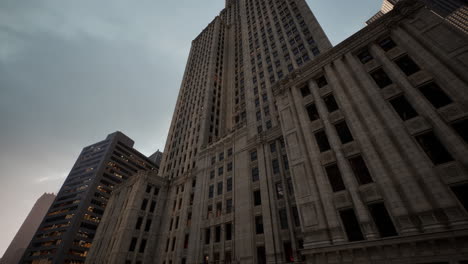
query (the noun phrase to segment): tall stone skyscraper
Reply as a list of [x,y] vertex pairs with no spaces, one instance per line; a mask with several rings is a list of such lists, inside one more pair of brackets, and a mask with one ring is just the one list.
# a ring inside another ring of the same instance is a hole
[[[110,231],[101,226],[98,232],[98,246],[94,245],[87,263],[140,264],[252,263],[367,264],[375,263],[468,264],[468,71],[468,37],[417,0],[400,1],[393,10],[333,48],[303,0],[228,0],[224,9],[193,42],[163,157],[159,177],[148,175],[128,183],[111,198],[112,209],[103,220]],[[159,225],[142,229],[148,220]],[[147,208],[149,200],[155,202],[154,212]],[[157,195],[151,191],[154,186],[164,191]]]
[[18,264],[35,233],[53,202],[56,197],[53,193],[45,193],[37,200],[30,212],[23,223],[12,241],[0,261],[0,264]]
[[138,172],[157,172],[158,167],[145,156],[133,148],[134,141],[119,131],[111,134],[104,140],[84,148],[80,154],[59,192],[56,199],[48,211],[24,254],[21,263],[34,264],[76,264],[83,263],[93,242],[95,234],[105,210],[110,196],[115,187],[130,178]]

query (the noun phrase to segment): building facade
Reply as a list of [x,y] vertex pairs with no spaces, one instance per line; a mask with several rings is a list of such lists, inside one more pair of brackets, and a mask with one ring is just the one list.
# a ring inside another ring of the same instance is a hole
[[25,251],[38,228],[46,214],[53,202],[56,197],[54,194],[44,193],[36,202],[7,249],[4,254],[0,262],[2,264],[15,264],[19,263]]
[[[89,253],[86,259],[86,263],[91,264],[101,264],[154,263],[159,257],[154,249],[160,241],[160,223],[165,213],[166,202],[165,199],[168,188],[168,184],[167,180],[159,176],[154,172],[141,172],[119,186],[113,193],[107,205],[107,208]],[[179,225],[178,221],[175,225]]]
[[[468,34],[468,3],[464,0],[422,0],[426,5],[427,9],[428,8],[448,22],[452,24],[459,29]],[[384,0],[382,6],[381,10],[368,20],[366,23],[369,24],[375,21],[381,17],[385,14],[391,11],[396,4],[402,0]]]
[[133,148],[134,142],[120,131],[109,135],[106,139],[83,149],[67,178],[57,195],[56,199],[48,211],[27,249],[20,263],[34,264],[38,263],[51,264],[73,264],[84,263],[86,257],[91,246],[98,226],[105,211],[108,200],[114,188],[119,184],[130,178],[139,171],[146,171],[157,172],[158,167],[146,157]]
[[[159,173],[168,183],[167,193],[157,195],[143,191],[151,180],[149,176],[130,182],[110,198],[117,206],[104,217],[110,231],[101,226],[98,231],[100,242],[93,245],[91,263],[103,263],[111,259],[117,263],[134,264],[257,263],[321,263],[468,264],[468,75],[468,36],[417,1],[401,1],[389,13],[333,48],[304,0],[227,0],[225,8],[193,42],[167,141]],[[144,199],[160,205],[165,200],[164,212],[159,218],[142,209]],[[159,223],[157,230],[141,231],[144,221],[149,218]],[[162,178],[153,186],[164,186]]]

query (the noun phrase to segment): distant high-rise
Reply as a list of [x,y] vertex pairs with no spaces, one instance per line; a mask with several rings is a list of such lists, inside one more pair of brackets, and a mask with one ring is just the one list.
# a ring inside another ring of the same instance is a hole
[[[422,0],[426,5],[426,7],[430,9],[434,12],[466,33],[468,33],[468,2],[465,0]],[[384,0],[380,11],[376,13],[373,17],[369,19],[366,23],[369,24],[375,21],[382,16],[392,10],[395,5],[402,0]]]
[[45,193],[38,199],[31,210],[10,244],[0,261],[0,264],[16,264],[20,262],[21,258],[42,221],[54,200],[56,196],[53,194]]
[[83,149],[71,171],[60,190],[55,201],[47,213],[24,255],[21,263],[34,264],[74,264],[83,263],[92,244],[94,236],[105,210],[109,198],[112,191],[117,185],[131,177],[139,171],[150,171],[157,172],[158,168],[153,162],[133,148],[134,142],[121,132],[117,132],[108,135],[106,139]]

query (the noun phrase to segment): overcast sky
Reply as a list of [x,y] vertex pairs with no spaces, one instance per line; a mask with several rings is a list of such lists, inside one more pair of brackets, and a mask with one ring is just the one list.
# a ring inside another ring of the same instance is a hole
[[[105,138],[107,134],[119,130],[135,140],[137,149],[147,155],[163,148],[192,39],[217,15],[224,5],[224,0],[182,0],[174,1],[152,0],[33,0],[0,0],[0,213],[0,257],[4,252],[38,197],[45,192],[57,192],[82,148]],[[306,0],[333,43],[337,44],[363,27],[365,21],[380,8],[381,0]]]

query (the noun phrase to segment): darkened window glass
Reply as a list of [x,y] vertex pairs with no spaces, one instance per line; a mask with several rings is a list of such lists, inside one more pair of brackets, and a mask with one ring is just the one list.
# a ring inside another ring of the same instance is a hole
[[264,264],[268,263],[266,261],[266,254],[265,247],[257,247],[257,264]]
[[325,76],[321,75],[323,76],[320,76],[320,77],[316,79],[317,86],[320,88],[324,87],[324,86],[328,85],[328,82]]
[[388,51],[395,47],[396,47],[396,45],[394,41],[389,37],[384,39],[380,41],[379,41],[378,45],[385,51]]
[[302,87],[301,86],[300,91],[302,96],[305,97],[311,94],[311,93],[310,89],[308,85],[306,85]]
[[452,186],[451,188],[459,200],[461,204],[462,204],[466,211],[468,211],[468,184],[464,184],[462,185]]
[[359,60],[360,60],[362,64],[365,64],[370,61],[373,60],[373,56],[371,55],[367,49],[366,49],[362,51],[357,55],[357,56]]
[[314,121],[319,119],[320,118],[317,110],[315,104],[311,104],[307,106],[306,107],[306,108],[310,121]]
[[323,152],[329,150],[330,148],[329,142],[327,137],[325,131],[322,130],[315,133],[315,137],[319,148],[321,152]]
[[407,55],[397,59],[395,62],[400,69],[408,76],[409,76],[419,71],[420,71],[420,69],[418,65]]
[[418,143],[435,165],[437,165],[452,161],[454,160],[452,156],[442,144],[436,136],[432,131],[419,135],[415,137]]
[[342,178],[341,173],[337,165],[335,164],[328,166],[325,169],[331,185],[333,192],[337,192],[340,191],[345,190],[345,186]]
[[350,158],[349,161],[350,164],[353,172],[356,178],[360,185],[367,184],[373,182],[373,180],[368,169],[366,164],[362,156],[355,156],[357,157]]
[[136,251],[135,250],[137,242],[137,238],[132,238],[129,249],[130,252]]
[[257,190],[253,192],[254,202],[254,206],[256,206],[261,205],[262,201],[261,200],[261,194],[260,190]]
[[332,94],[325,96],[323,99],[329,112],[331,113],[339,109],[338,105],[333,95],[334,94]]
[[345,121],[343,121],[336,124],[335,123],[335,127],[337,131],[337,133],[343,145],[344,144],[353,141],[353,137]]
[[264,233],[263,226],[263,221],[262,216],[256,216],[255,218],[255,222],[256,234],[262,234]]
[[368,205],[369,210],[371,214],[375,224],[379,232],[381,237],[385,237],[394,236],[398,235],[398,234],[391,218],[388,212],[383,203],[376,203]]
[[434,82],[430,82],[430,83],[423,85],[418,88],[425,98],[436,108],[440,108],[449,104],[453,103],[452,99]]
[[287,229],[288,227],[288,223],[286,209],[280,209],[279,211],[280,225],[281,229]]
[[419,115],[418,114],[402,94],[399,96],[389,101],[392,106],[394,109],[398,114],[403,121],[405,121],[415,117]]
[[343,225],[349,241],[357,241],[364,240],[364,237],[361,230],[360,226],[353,209],[348,209],[340,211],[340,215]]
[[382,68],[380,68],[370,73],[371,76],[379,87],[382,88],[383,88],[393,83],[392,81]]
[[467,143],[468,143],[468,119],[464,119],[466,120],[457,121],[452,124],[452,126],[454,129],[463,140]]

